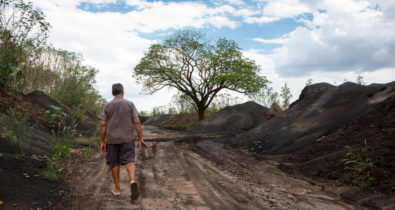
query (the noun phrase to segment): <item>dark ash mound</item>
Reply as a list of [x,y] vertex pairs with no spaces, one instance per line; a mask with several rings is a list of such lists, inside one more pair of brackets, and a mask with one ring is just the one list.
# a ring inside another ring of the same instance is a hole
[[376,168],[371,176],[376,179],[372,186],[381,191],[389,191],[395,194],[395,99],[395,95],[376,106],[368,113],[362,117],[347,124],[325,137],[300,150],[285,156],[282,160],[287,164],[282,167],[287,171],[301,173],[310,177],[336,180],[347,181],[349,173],[345,171],[344,159],[350,158],[346,154],[351,150],[346,148],[347,146],[351,147],[353,152],[359,154],[364,154],[365,142],[366,139],[367,156],[372,159]]
[[215,113],[206,119],[200,122],[196,125],[187,130],[192,133],[215,133],[236,134],[247,131],[252,129],[263,122],[267,121],[266,115],[268,108],[262,106],[254,102],[250,101],[243,104],[239,104],[234,106],[229,106]]
[[247,149],[258,154],[279,154],[288,153],[304,147],[311,144],[322,137],[327,135],[344,125],[359,118],[367,113],[373,108],[395,94],[395,82],[384,84],[374,84],[367,86],[363,86],[348,82],[337,87],[324,83],[316,84],[306,87],[302,92],[298,100],[292,104],[288,109],[273,119],[265,121],[256,128],[242,134],[231,140],[230,145],[237,148]]
[[161,126],[170,120],[173,116],[172,114],[165,114],[161,115],[153,116],[147,119],[143,124],[147,125],[160,126]]
[[[55,181],[50,181],[45,178],[44,171],[47,166],[47,156],[51,155],[50,148],[53,137],[48,121],[51,119],[44,113],[50,109],[50,105],[62,107],[67,115],[67,120],[71,122],[70,112],[70,108],[59,103],[41,92],[36,91],[30,94],[25,95],[17,91],[0,87],[0,115],[5,120],[10,121],[7,110],[12,109],[24,114],[29,118],[27,128],[31,130],[32,134],[31,138],[22,141],[24,156],[20,156],[21,150],[19,144],[5,139],[1,137],[4,130],[0,127],[0,197],[4,204],[0,208],[11,209],[54,209],[54,204],[61,207],[63,204],[62,197],[68,190],[62,179]],[[78,123],[77,130],[77,134],[89,135],[94,133],[99,122],[95,115],[87,111],[85,111],[82,121]]]
[[168,121],[161,126],[168,129],[179,130],[184,130],[194,125],[198,122],[198,116],[195,114],[197,113],[179,113],[181,114],[173,115]]
[[[40,91],[34,91],[30,93],[25,96],[30,99],[33,103],[41,107],[45,110],[52,110],[51,105],[54,106],[60,107],[62,108],[64,113],[66,113],[66,124],[70,125],[72,121],[71,115],[72,109],[71,107],[64,105],[61,104],[54,99],[44,93]],[[84,115],[82,120],[78,122],[77,121],[77,125],[76,129],[78,133],[84,136],[90,136],[94,135],[97,130],[98,123],[100,120],[96,115],[82,108],[84,111]]]

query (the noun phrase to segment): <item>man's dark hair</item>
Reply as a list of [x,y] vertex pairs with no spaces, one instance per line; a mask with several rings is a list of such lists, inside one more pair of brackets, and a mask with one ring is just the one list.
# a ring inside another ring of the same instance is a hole
[[114,96],[119,94],[123,92],[124,91],[123,86],[121,83],[115,83],[117,84],[113,84],[112,87],[112,93]]

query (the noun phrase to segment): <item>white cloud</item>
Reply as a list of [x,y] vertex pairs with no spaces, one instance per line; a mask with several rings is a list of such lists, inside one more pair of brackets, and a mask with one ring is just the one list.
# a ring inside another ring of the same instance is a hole
[[349,0],[343,0],[341,1],[326,1],[320,6],[327,11],[324,14],[316,12],[312,21],[305,21],[309,23],[310,28],[299,27],[290,33],[288,41],[280,48],[276,49],[273,57],[277,70],[284,76],[306,75],[308,72],[319,71],[373,71],[387,67],[395,67],[395,23],[394,19],[386,18],[385,12],[374,9],[374,5],[370,5],[366,2],[357,2]]
[[266,44],[283,44],[288,41],[288,38],[284,37],[280,37],[282,38],[269,39],[257,38],[251,39],[254,41],[260,42]]
[[[141,96],[141,86],[137,85],[132,76],[132,69],[138,63],[144,52],[155,41],[140,37],[139,32],[147,32],[147,33],[192,27],[200,28],[207,27],[226,27],[235,28],[238,24],[225,15],[234,12],[233,8],[227,5],[211,8],[202,3],[190,2],[173,3],[138,1],[131,0],[126,3],[139,7],[139,9],[127,13],[109,12],[92,13],[76,8],[82,0],[66,0],[52,1],[34,0],[34,5],[42,10],[45,14],[52,27],[49,40],[55,47],[82,53],[86,63],[100,70],[97,76],[97,82],[96,86],[101,94],[108,100],[112,98],[110,88],[113,83],[120,82],[124,84],[126,97],[136,101],[136,106],[143,110],[150,110],[155,106],[168,104],[174,91],[163,90],[151,96]],[[87,2],[100,3],[115,3],[115,0],[104,0],[98,1],[91,0]]]
[[239,5],[243,5],[246,3],[242,0],[225,0],[225,2],[231,4],[232,5],[236,5],[241,6]]
[[[228,3],[209,6],[202,1],[172,2],[136,0],[125,0],[128,5],[138,8],[127,13],[110,12],[90,13],[76,8],[82,0],[34,0],[34,4],[43,10],[52,26],[49,41],[56,47],[82,53],[86,63],[99,69],[97,88],[106,99],[111,99],[111,83],[120,82],[125,86],[126,97],[134,100],[139,110],[150,110],[155,106],[169,104],[174,91],[163,90],[151,96],[140,96],[141,88],[132,78],[132,69],[139,61],[149,46],[158,41],[142,37],[140,33],[167,34],[169,29],[198,28],[221,28],[225,27],[236,30],[242,24],[260,24],[271,23],[286,18],[296,18],[304,23],[307,27],[298,27],[288,34],[272,39],[254,38],[253,40],[264,43],[282,44],[272,55],[263,54],[264,49],[246,50],[244,54],[262,66],[263,72],[273,83],[274,89],[279,91],[284,82],[288,83],[296,100],[308,77],[313,78],[313,82],[327,82],[340,84],[344,79],[354,81],[358,72],[362,74],[367,82],[387,82],[395,79],[395,3],[389,1],[362,1],[340,0],[313,1],[307,0],[272,0],[256,1],[252,4],[237,0],[219,0]],[[117,0],[87,0],[90,2],[102,4],[115,3]],[[313,20],[299,16],[307,12],[312,12]],[[374,9],[377,2],[380,8]]]
[[264,7],[263,11],[265,15],[273,16],[274,17],[287,18],[291,18],[304,13],[310,12],[310,9],[306,5],[302,3],[298,0],[272,0],[274,1],[269,1],[267,5]]
[[263,23],[269,23],[274,22],[280,20],[280,18],[278,17],[270,17],[266,16],[256,17],[247,16],[249,17],[245,17],[244,21],[247,23],[251,24],[256,23],[262,24]]

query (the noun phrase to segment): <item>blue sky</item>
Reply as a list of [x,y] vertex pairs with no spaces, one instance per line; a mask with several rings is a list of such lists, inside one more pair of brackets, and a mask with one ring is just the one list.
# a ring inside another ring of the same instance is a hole
[[33,0],[34,5],[45,14],[52,27],[49,40],[56,47],[82,53],[85,59],[85,63],[98,69],[97,87],[102,95],[108,100],[112,99],[110,88],[112,83],[121,82],[125,85],[126,97],[134,101],[139,109],[149,111],[154,107],[168,104],[175,91],[166,89],[153,95],[141,95],[142,89],[132,78],[132,70],[151,44],[159,43],[176,30],[189,29],[201,31],[214,39],[222,37],[236,41],[242,49],[245,56],[256,61],[262,68],[262,74],[272,82],[271,86],[278,92],[286,81],[292,90],[293,99],[297,99],[308,78],[312,78],[314,82],[327,82],[333,84],[340,84],[344,81],[354,81],[358,75],[362,75],[368,83],[383,83],[395,80],[395,1],[366,0],[247,0],[180,1],[114,0]]

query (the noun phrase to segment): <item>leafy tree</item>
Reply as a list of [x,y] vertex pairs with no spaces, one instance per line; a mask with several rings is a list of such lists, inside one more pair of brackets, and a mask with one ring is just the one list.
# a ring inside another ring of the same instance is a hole
[[260,68],[254,61],[244,57],[241,50],[235,42],[224,38],[214,41],[210,41],[201,33],[189,30],[176,32],[161,44],[152,44],[138,65],[134,69],[134,76],[138,83],[142,84],[145,90],[151,94],[165,87],[170,87],[176,89],[187,96],[192,103],[199,116],[199,120],[203,120],[205,111],[209,106],[219,92],[225,89],[249,95],[253,94],[265,87],[268,81],[265,77],[259,75]]
[[48,22],[46,22],[43,13],[35,10],[31,2],[25,3],[21,0],[0,0],[0,85],[7,85],[11,79],[20,78],[24,69],[27,68],[34,55],[34,51],[44,44],[47,38],[47,33],[50,26]]
[[281,88],[281,92],[280,96],[282,99],[282,106],[283,110],[287,109],[288,108],[290,104],[290,100],[292,97],[292,95],[290,89],[287,84],[287,82],[285,82],[283,87]]
[[279,103],[279,95],[278,93],[274,91],[272,87],[268,87],[260,90],[260,92],[253,97],[252,98],[252,99],[266,107],[271,107],[271,106],[275,101],[278,105]]
[[360,74],[358,74],[356,82],[358,82],[356,83],[362,85],[366,85],[368,84],[364,81],[364,77]]
[[313,82],[312,78],[308,78],[307,82],[306,80],[305,86],[309,86],[313,84]]

